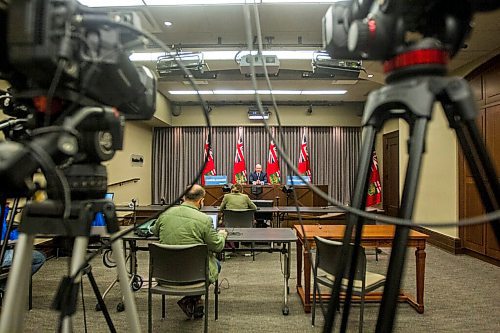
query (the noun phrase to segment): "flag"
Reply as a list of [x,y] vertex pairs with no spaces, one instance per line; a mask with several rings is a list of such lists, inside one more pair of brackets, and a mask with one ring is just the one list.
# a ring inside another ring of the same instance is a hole
[[305,130],[304,133],[302,140],[300,151],[298,167],[299,174],[305,176],[311,177],[310,163],[309,158],[307,147],[307,140]]
[[242,134],[243,128],[240,126],[239,131],[238,139],[237,143],[235,159],[233,169],[233,183],[247,183],[246,168],[243,150],[243,143]]
[[[206,161],[202,175],[202,177],[201,181],[202,185],[205,185],[205,176],[212,176],[216,175],[216,173],[212,149],[209,145],[208,136],[207,138],[204,150],[204,160]],[[208,158],[207,160],[207,156],[208,154]]]
[[267,171],[268,175],[269,183],[274,184],[279,184],[281,181],[279,164],[277,156],[277,150],[274,141],[271,141],[269,148],[269,152],[266,171]]
[[379,172],[378,167],[378,163],[376,153],[374,150],[372,154],[372,159],[370,169],[370,173],[371,171],[370,177],[367,196],[366,201],[366,207],[372,206],[381,203],[381,185]]

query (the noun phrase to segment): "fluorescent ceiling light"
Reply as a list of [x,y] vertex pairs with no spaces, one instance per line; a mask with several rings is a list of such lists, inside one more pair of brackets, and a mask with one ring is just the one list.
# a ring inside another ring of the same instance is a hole
[[344,1],[346,0],[259,0],[263,3],[330,3]]
[[213,90],[213,93],[217,95],[250,95],[255,94],[255,90]]
[[169,27],[173,25],[173,23],[169,21],[165,21],[164,24],[166,27]]
[[308,91],[304,90],[303,92],[302,90],[302,95],[342,95],[347,93],[347,90],[324,90],[312,91],[314,90]]
[[[198,93],[195,91],[189,90],[187,91],[168,91],[169,94],[176,95],[195,95]],[[201,95],[212,95],[213,93],[213,91],[209,90],[201,90],[197,92]]]
[[183,5],[206,5],[227,4],[238,4],[253,3],[253,0],[220,0],[145,0],[145,4],[152,6],[160,6]]
[[106,1],[100,0],[78,0],[80,3],[89,7],[117,7],[138,6],[142,6],[145,4],[140,0],[104,0]]
[[[298,90],[274,90],[271,92],[275,95],[300,95],[302,91]],[[263,95],[270,94],[270,91],[268,90],[257,90],[257,93]]]
[[[309,90],[273,90],[273,95],[341,95],[347,93],[347,90],[321,90],[317,91]],[[201,90],[198,92],[202,95],[250,95],[255,94],[255,90]],[[194,95],[197,93],[192,90],[171,90],[167,93],[174,95]],[[257,94],[270,94],[269,90],[257,90]]]
[[[315,51],[311,50],[294,50],[292,51],[267,51],[263,52],[263,55],[276,55],[279,60],[311,60]],[[233,60],[238,52],[239,51],[203,51],[203,60]],[[143,52],[134,52],[129,57],[131,61],[156,61],[159,56],[165,55],[165,52],[155,52],[151,53]],[[240,52],[241,57],[249,53],[248,51],[244,51]]]

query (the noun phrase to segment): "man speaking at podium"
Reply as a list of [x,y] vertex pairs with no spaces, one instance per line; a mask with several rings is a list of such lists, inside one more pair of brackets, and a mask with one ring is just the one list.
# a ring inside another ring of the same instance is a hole
[[250,173],[249,179],[249,183],[255,185],[264,185],[268,183],[268,179],[266,173],[262,171],[262,165],[260,164],[256,164],[254,172]]

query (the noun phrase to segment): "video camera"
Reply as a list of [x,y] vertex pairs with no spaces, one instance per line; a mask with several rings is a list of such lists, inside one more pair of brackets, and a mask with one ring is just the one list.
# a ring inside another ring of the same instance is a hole
[[[464,40],[471,30],[470,22],[475,11],[489,11],[500,7],[500,2],[496,0],[387,0],[383,1],[365,0],[355,0],[336,3],[329,8],[322,21],[323,35],[323,46],[333,58],[342,59],[388,60],[411,49],[430,48],[445,50],[449,57],[453,57],[463,45]],[[423,40],[425,45],[419,45]]]
[[[0,107],[6,115],[14,117],[0,123],[0,128],[8,139],[0,144],[0,196],[5,198],[32,195],[36,188],[32,181],[33,174],[40,168],[45,172],[54,165],[63,170],[71,191],[72,200],[103,199],[107,186],[107,177],[105,167],[99,163],[111,159],[115,151],[122,149],[124,119],[143,120],[150,119],[155,111],[156,95],[156,79],[152,71],[143,66],[137,68],[128,58],[127,50],[144,43],[138,32],[140,28],[133,15],[114,15],[78,4],[75,0],[17,0],[8,2],[0,1],[0,77],[12,85],[7,92],[0,92]],[[55,199],[60,200],[62,195],[55,190]],[[48,179],[48,190],[55,179]],[[130,24],[130,29],[124,28],[124,24]]]

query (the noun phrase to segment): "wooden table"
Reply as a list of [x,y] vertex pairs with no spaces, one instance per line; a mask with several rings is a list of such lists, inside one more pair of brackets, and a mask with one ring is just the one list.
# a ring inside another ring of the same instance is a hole
[[[314,247],[314,237],[317,236],[334,240],[342,240],[344,235],[345,226],[341,225],[304,225],[305,237],[300,225],[295,225],[294,228],[297,234],[297,291],[302,301],[305,312],[310,312],[312,303],[311,282],[311,263],[309,260],[309,252],[305,246],[305,238],[308,241],[310,246]],[[426,255],[425,248],[428,235],[411,230],[407,246],[416,248],[415,254],[416,258],[416,301],[412,295],[405,293],[401,293],[398,300],[402,302],[406,302],[416,309],[418,313],[424,313],[424,293],[425,261]],[[363,229],[361,245],[368,247],[392,247],[392,243],[395,229],[393,226],[381,225],[365,225]],[[382,297],[382,292],[375,292],[367,295],[365,301],[380,301]],[[304,265],[304,287],[302,284],[302,265]],[[329,295],[321,295],[325,298],[328,299]]]

